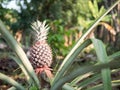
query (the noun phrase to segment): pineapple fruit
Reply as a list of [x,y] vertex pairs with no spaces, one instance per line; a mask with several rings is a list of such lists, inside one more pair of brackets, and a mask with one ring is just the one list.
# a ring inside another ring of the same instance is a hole
[[47,40],[47,36],[49,28],[48,25],[44,25],[46,24],[45,20],[44,22],[41,22],[37,20],[36,22],[32,23],[32,24],[31,26],[35,33],[34,32],[35,37],[35,41],[32,47],[31,48],[30,53],[31,57],[31,61],[37,75],[38,74],[42,74],[44,71],[48,77],[51,78],[53,76],[51,72],[52,69],[50,67],[52,63],[52,51],[49,45],[48,44],[46,38]]

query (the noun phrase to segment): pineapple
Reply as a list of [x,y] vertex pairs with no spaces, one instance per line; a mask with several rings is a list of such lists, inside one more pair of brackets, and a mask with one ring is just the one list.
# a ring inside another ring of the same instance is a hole
[[47,40],[47,36],[49,28],[48,25],[44,25],[46,24],[45,20],[44,22],[41,22],[37,20],[36,22],[32,23],[31,28],[32,26],[32,29],[36,32],[34,33],[35,37],[35,41],[32,47],[31,48],[30,52],[32,65],[34,66],[36,74],[40,74],[38,73],[42,74],[44,71],[48,77],[52,77],[51,68],[48,68],[51,66],[52,62],[52,51],[49,45],[48,44],[46,38]]

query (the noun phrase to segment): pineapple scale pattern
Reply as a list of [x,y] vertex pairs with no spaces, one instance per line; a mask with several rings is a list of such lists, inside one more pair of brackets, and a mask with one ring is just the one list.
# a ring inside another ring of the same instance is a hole
[[35,43],[32,48],[31,51],[31,56],[32,62],[34,66],[34,67],[38,68],[36,67],[44,67],[42,66],[47,65],[49,68],[52,62],[52,54],[51,49],[48,44],[42,43]]
[[35,42],[32,47],[30,51],[32,64],[33,64],[34,68],[41,68],[45,66],[50,67],[52,63],[52,51],[46,40],[47,38],[47,34],[49,27],[46,25],[45,27],[45,22],[43,22],[43,23],[37,20],[37,21],[32,24],[32,27],[35,32],[35,38],[36,36],[35,41]]

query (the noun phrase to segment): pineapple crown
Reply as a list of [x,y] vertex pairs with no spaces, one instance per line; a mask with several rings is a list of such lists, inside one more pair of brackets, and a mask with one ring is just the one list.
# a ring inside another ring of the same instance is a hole
[[34,22],[31,24],[32,29],[35,31],[35,41],[40,41],[48,39],[47,38],[48,31],[50,27],[47,26],[49,25],[45,25],[46,23],[46,21],[41,22],[38,20]]

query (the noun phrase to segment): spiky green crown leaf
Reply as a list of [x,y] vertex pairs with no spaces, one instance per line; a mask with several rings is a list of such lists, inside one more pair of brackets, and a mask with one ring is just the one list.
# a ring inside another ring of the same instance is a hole
[[47,38],[48,31],[50,27],[47,26],[49,25],[45,25],[46,23],[46,21],[41,22],[38,20],[34,22],[31,24],[32,29],[35,31],[35,41],[40,41],[48,39]]

